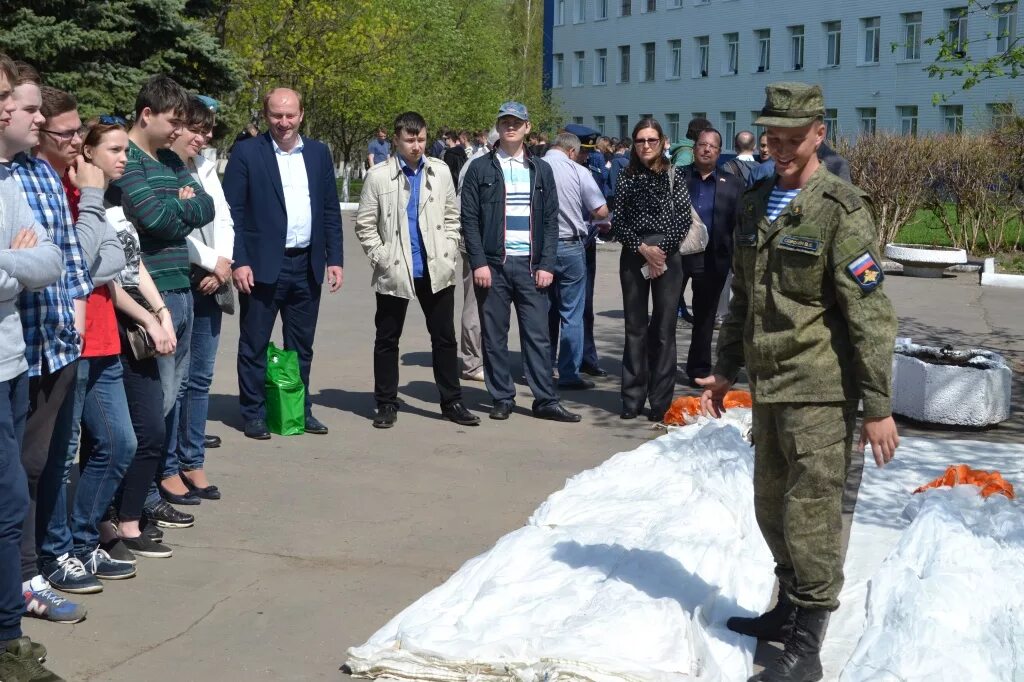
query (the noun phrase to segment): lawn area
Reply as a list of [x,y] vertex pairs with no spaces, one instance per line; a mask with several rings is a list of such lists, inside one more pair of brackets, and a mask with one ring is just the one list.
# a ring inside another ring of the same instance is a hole
[[[350,196],[349,198],[350,202],[358,202],[363,183],[363,179],[356,179],[354,178],[349,181]],[[342,193],[342,187],[343,183],[341,178],[336,178],[336,185],[339,197],[343,200]]]
[[[900,230],[896,239],[897,243],[916,244],[932,246],[953,246],[938,219],[931,211],[923,210],[918,211],[914,218]],[[1024,234],[1020,234],[1024,228],[1018,220],[1008,224],[1004,244],[1012,245],[1016,239],[1020,236],[1020,245],[1024,248]],[[976,255],[982,255],[988,252],[986,241],[982,237],[979,241]]]

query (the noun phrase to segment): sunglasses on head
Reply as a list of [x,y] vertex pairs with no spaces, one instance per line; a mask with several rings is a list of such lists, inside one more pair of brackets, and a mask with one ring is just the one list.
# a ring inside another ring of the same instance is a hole
[[99,123],[105,125],[119,125],[123,126],[127,125],[127,121],[123,118],[119,116],[109,115],[101,115],[97,118]]

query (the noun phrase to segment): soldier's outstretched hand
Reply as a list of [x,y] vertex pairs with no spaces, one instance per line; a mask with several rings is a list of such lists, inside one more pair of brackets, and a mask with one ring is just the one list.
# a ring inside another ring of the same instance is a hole
[[700,403],[703,414],[713,418],[720,418],[725,409],[723,403],[726,394],[732,386],[733,382],[718,374],[707,377],[695,379],[696,383],[704,389],[700,397]]
[[864,418],[860,439],[858,445],[858,451],[863,452],[867,444],[871,445],[872,450],[876,464],[880,469],[893,459],[900,440],[895,422],[892,416],[881,418]]

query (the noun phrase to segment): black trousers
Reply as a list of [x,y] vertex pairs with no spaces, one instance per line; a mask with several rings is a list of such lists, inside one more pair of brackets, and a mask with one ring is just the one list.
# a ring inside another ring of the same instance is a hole
[[[459,373],[458,349],[454,325],[454,285],[433,293],[429,276],[414,279],[415,292],[424,316],[431,341],[433,373],[443,407],[462,401]],[[376,293],[377,308],[375,317],[376,335],[374,346],[374,395],[378,407],[385,405],[398,406],[399,358],[399,341],[403,330],[410,299]]]
[[164,461],[165,430],[166,424],[163,414],[161,382],[155,357],[137,361],[129,350],[121,355],[124,377],[124,386],[133,428],[137,439],[136,453],[123,478],[116,501],[120,518],[127,521],[140,521],[150,487]]
[[321,286],[314,277],[310,263],[310,253],[307,249],[284,258],[279,278],[275,283],[255,283],[249,295],[239,294],[240,326],[237,360],[237,370],[241,415],[246,422],[265,418],[265,396],[266,354],[278,312],[281,314],[284,349],[297,351],[301,378],[306,390],[305,405],[306,414],[310,414],[311,404],[309,380],[315,333],[321,296]]
[[714,325],[720,297],[729,272],[721,272],[716,268],[704,267],[686,272],[690,279],[692,289],[691,312],[694,319],[691,338],[686,365],[686,374],[691,379],[707,377],[713,368],[712,355],[712,340],[714,332]]
[[[668,255],[666,272],[659,277],[647,280],[640,269],[647,262],[642,256],[624,248],[620,257],[620,274],[625,322],[625,345],[623,354],[621,395],[624,410],[639,411],[649,399],[652,413],[662,415],[670,408],[674,388],[676,367],[676,339],[677,307],[683,277],[681,255],[677,252]],[[653,299],[653,311],[648,312],[650,299]]]

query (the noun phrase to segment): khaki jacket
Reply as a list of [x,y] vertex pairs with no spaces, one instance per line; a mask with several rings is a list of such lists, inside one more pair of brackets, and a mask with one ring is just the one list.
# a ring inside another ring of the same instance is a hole
[[[410,194],[410,184],[395,155],[369,170],[362,189],[357,215],[355,232],[373,267],[372,284],[377,293],[414,300],[413,268],[407,211]],[[419,194],[419,227],[432,289],[434,293],[455,284],[461,235],[459,209],[454,185],[448,166],[439,159],[424,157],[425,162]]]
[[891,414],[891,366],[897,322],[893,307],[884,292],[875,225],[870,200],[861,190],[828,172],[823,164],[774,222],[765,213],[775,176],[759,181],[742,196],[738,209],[733,264],[734,276],[729,314],[719,334],[716,374],[735,380],[741,366],[746,366],[755,403],[815,403],[863,400],[865,417],[883,417]]

